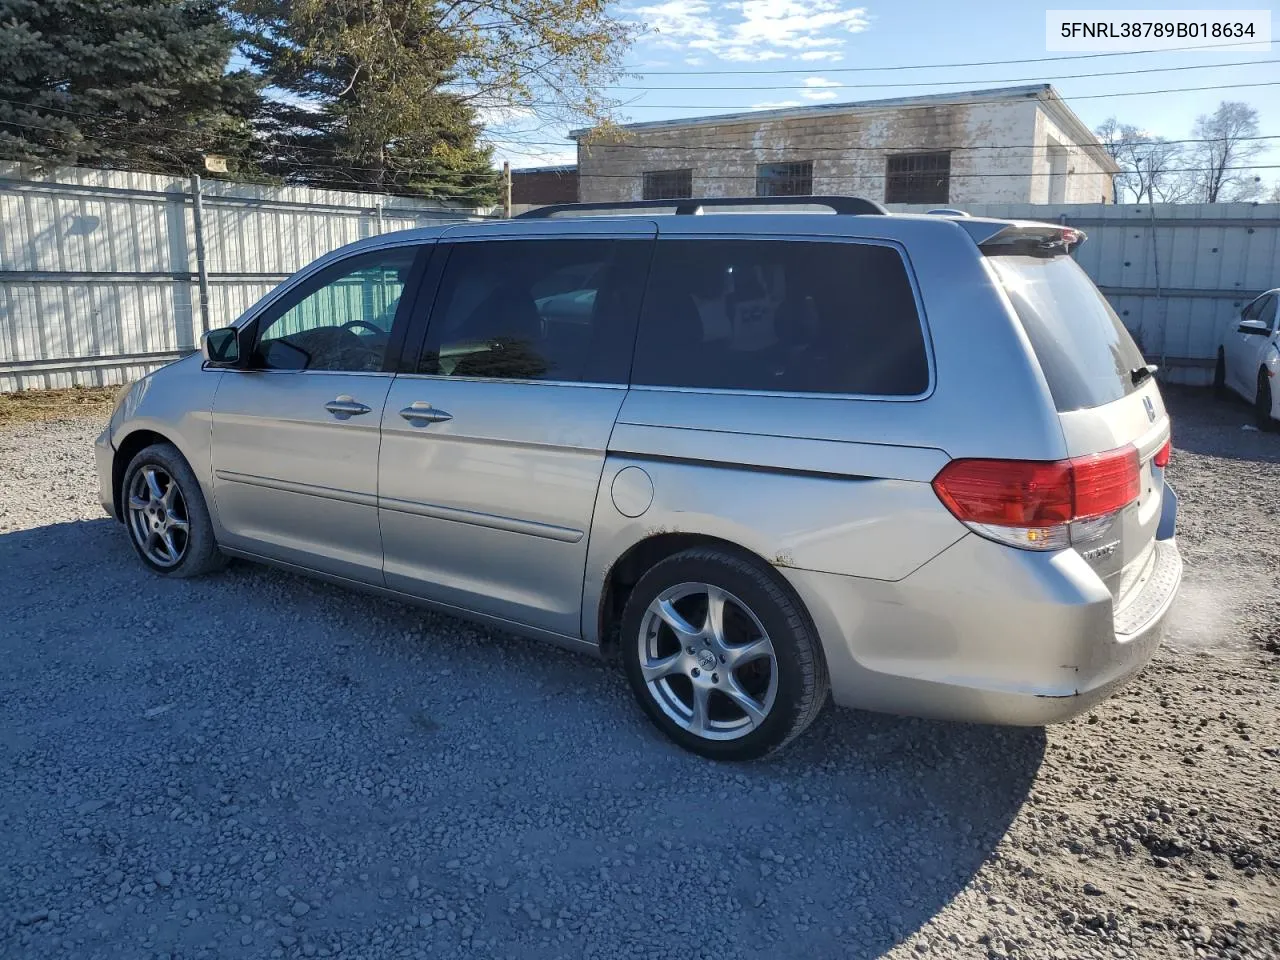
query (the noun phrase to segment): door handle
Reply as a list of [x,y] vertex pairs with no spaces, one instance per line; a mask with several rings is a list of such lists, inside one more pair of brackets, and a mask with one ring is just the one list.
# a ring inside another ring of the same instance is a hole
[[348,395],[341,395],[324,405],[326,410],[336,418],[342,420],[348,419],[353,416],[357,416],[369,413],[371,408]]
[[423,401],[417,401],[399,411],[400,416],[414,425],[418,425],[448,421],[452,419],[452,415],[444,411],[432,407],[430,403]]

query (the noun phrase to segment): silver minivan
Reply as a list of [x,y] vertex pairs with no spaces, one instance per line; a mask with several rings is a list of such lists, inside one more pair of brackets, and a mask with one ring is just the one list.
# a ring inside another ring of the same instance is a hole
[[160,576],[183,577],[214,571],[230,556],[265,562],[619,660],[644,711],[676,743],[714,759],[759,757],[800,735],[832,697],[838,705],[982,722],[1041,725],[1077,715],[1133,677],[1152,656],[1180,581],[1175,497],[1164,479],[1171,429],[1153,373],[1109,305],[1070,256],[1084,235],[1066,226],[943,215],[889,215],[877,204],[849,197],[552,206],[511,221],[462,223],[369,238],[322,257],[205,341],[203,351],[145,377],[123,393],[96,448],[103,506],[125,525],[139,558]]

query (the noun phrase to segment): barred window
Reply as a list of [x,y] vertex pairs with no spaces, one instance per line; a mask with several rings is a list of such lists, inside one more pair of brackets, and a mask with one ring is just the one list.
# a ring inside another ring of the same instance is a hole
[[692,168],[671,170],[647,171],[643,172],[643,200],[684,199],[692,197]]
[[808,196],[813,194],[813,161],[758,164],[756,170],[756,197],[791,196]]
[[949,203],[950,152],[892,155],[887,158],[885,200],[889,203]]

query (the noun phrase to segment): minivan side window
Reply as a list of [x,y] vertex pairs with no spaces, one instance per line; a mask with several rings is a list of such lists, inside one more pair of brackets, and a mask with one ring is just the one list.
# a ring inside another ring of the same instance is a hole
[[417,372],[439,376],[626,384],[639,307],[651,245],[651,240],[584,239],[523,239],[459,242],[452,246],[432,312]]
[[355,372],[381,371],[400,300],[420,247],[406,246],[355,256],[331,265],[274,304],[259,319],[253,365],[261,369],[311,370]]
[[631,383],[650,386],[910,397],[926,393],[929,383],[929,363],[921,320],[903,256],[892,246],[862,242],[697,239],[658,241],[640,325]]

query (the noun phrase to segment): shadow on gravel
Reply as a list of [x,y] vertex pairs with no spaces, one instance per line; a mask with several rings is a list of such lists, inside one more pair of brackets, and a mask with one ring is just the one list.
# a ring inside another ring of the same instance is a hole
[[77,587],[73,581],[58,576],[72,567],[97,566],[106,560],[115,563],[135,557],[123,533],[123,527],[106,516],[90,520],[77,520],[8,532],[0,531],[0,632],[3,628],[6,609],[11,603],[32,601],[38,596],[63,596]]
[[[1044,728],[999,727],[902,718],[829,707],[809,733],[772,764],[751,769],[780,783],[820,780],[839,798],[849,856],[856,861],[858,845],[904,846],[899,868],[873,872],[874,890],[866,911],[887,910],[889,927],[863,956],[875,956],[927,922],[966,886],[1005,834],[1028,797],[1047,748]],[[884,861],[888,867],[897,859],[891,853]],[[868,830],[876,837],[868,845]]]
[[[634,705],[620,672],[594,660],[255,565],[237,564],[222,574],[186,582],[160,579],[141,569],[118,525],[105,518],[0,534],[0,743],[0,768],[13,774],[0,796],[0,821],[28,824],[6,852],[20,888],[0,878],[0,897],[20,911],[62,910],[66,936],[93,938],[100,923],[120,937],[216,958],[263,956],[264,945],[341,944],[345,955],[390,956],[391,943],[444,956],[598,957],[687,954],[690,936],[716,945],[718,958],[877,957],[927,922],[970,882],[1024,804],[1046,749],[1044,731],[931,722],[828,709],[810,731],[776,758],[753,764],[715,764],[684,753],[657,734]],[[95,898],[104,889],[122,889],[118,873],[137,885],[110,918]],[[201,904],[200,922],[183,927],[174,897]],[[290,915],[272,900],[283,890],[310,903]],[[172,889],[145,883],[159,869],[179,876]],[[266,918],[250,930],[245,910]]]
[[1224,399],[1216,399],[1211,389],[1162,384],[1161,389],[1172,424],[1173,442],[1176,449],[1212,457],[1268,463],[1280,463],[1280,433],[1258,431],[1256,427],[1252,408],[1244,401],[1234,395]]

